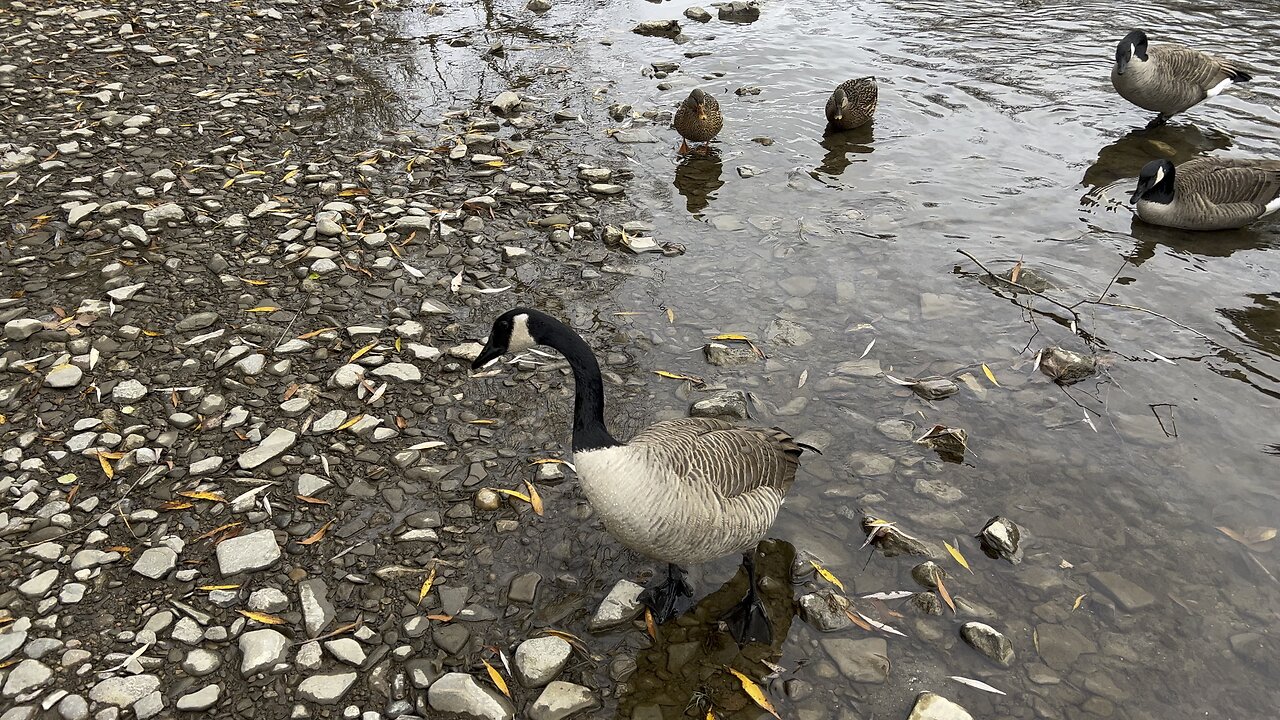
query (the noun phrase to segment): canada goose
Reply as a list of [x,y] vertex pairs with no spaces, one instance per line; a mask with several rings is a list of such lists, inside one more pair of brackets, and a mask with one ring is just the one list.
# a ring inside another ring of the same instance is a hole
[[748,577],[748,594],[724,618],[738,643],[771,641],[771,626],[757,594],[753,549],[769,530],[795,477],[803,447],[781,429],[745,428],[715,419],[689,418],[657,422],[626,442],[613,438],[604,422],[603,381],[596,358],[586,342],[568,326],[540,311],[516,307],[495,319],[488,341],[471,366],[477,370],[505,355],[543,344],[559,351],[567,360],[576,381],[572,444],[574,463],[583,491],[610,534],[631,549],[668,564],[667,578],[641,595],[659,623],[674,617],[680,597],[693,596],[681,566],[702,563],[734,553],[742,553]]
[[1252,76],[1233,63],[1181,45],[1168,43],[1148,46],[1148,38],[1142,30],[1134,30],[1118,43],[1111,75],[1112,84],[1120,95],[1135,105],[1159,113],[1147,127],[1160,126],[1171,117],[1209,98],[1216,96],[1233,84],[1250,81]]
[[689,151],[688,142],[696,142],[709,143],[723,127],[723,118],[717,101],[701,89],[694,89],[690,94],[679,106],[676,112],[673,123],[682,139],[679,152],[683,154]]
[[1147,223],[1188,230],[1219,230],[1240,228],[1254,221],[1280,211],[1280,160],[1257,160],[1202,158],[1183,163],[1175,168],[1169,160],[1153,160],[1143,167],[1130,201],[1136,204],[1137,216]]
[[875,78],[869,76],[846,81],[837,87],[827,101],[825,108],[825,114],[831,126],[839,130],[850,130],[863,126],[871,121],[877,107],[878,92]]

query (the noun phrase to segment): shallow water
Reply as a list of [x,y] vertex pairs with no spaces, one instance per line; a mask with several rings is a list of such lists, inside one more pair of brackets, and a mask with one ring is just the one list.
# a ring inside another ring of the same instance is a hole
[[[957,543],[975,569],[971,575],[946,558],[952,592],[989,608],[1018,655],[1009,669],[996,668],[959,641],[954,617],[925,617],[906,606],[895,622],[909,637],[889,639],[890,672],[884,685],[849,682],[832,663],[832,637],[793,621],[779,663],[788,670],[769,688],[785,718],[905,717],[920,690],[940,691],[980,717],[1272,717],[1279,699],[1276,659],[1249,652],[1248,633],[1273,634],[1280,607],[1274,541],[1247,549],[1215,528],[1247,533],[1280,518],[1280,429],[1280,223],[1217,235],[1165,231],[1135,222],[1126,201],[1140,166],[1154,157],[1280,156],[1280,92],[1266,79],[1210,101],[1156,131],[1139,131],[1150,117],[1114,95],[1107,78],[1115,41],[1132,26],[1264,67],[1280,67],[1280,21],[1265,2],[1172,2],[1166,8],[1117,2],[946,2],[769,3],[754,24],[696,23],[680,17],[688,2],[586,4],[561,1],[541,19],[510,7],[484,33],[526,43],[565,44],[564,64],[583,91],[567,100],[600,143],[572,150],[599,163],[634,170],[626,196],[654,226],[656,239],[686,245],[684,256],[619,261],[652,270],[625,282],[614,298],[571,302],[569,313],[617,327],[616,346],[637,359],[628,393],[613,389],[619,435],[683,409],[698,393],[649,373],[660,368],[751,391],[760,421],[823,439],[824,454],[807,461],[773,534],[816,557],[855,593],[914,588],[910,558],[868,557],[856,518],[869,511],[924,539]],[[714,156],[675,160],[675,131],[657,124],[663,143],[625,146],[604,139],[609,103],[670,110],[694,85],[716,95],[727,119]],[[1033,368],[1036,352],[1049,344],[1088,350],[1059,307],[996,289],[959,249],[1004,273],[1018,260],[1061,288],[1050,293],[1066,304],[1100,297],[1165,315],[1088,304],[1079,306],[1079,325],[1106,364],[1103,376],[1062,390]],[[838,81],[871,73],[880,80],[879,113],[872,129],[823,138],[822,103]],[[425,70],[402,78],[424,103],[465,102],[537,75],[516,56],[494,64],[498,79],[458,79]],[[909,420],[916,436],[937,422],[969,431],[969,451],[959,465],[879,430],[887,420]],[[646,681],[644,661],[619,714],[652,700],[671,718],[685,711],[655,686],[698,688],[706,667],[695,662]],[[882,377],[864,377],[850,366],[874,340],[864,361],[896,376],[970,376],[957,396],[929,404]],[[1026,559],[1017,567],[983,557],[972,535],[997,513],[1022,526]],[[758,336],[769,360],[737,368],[711,368],[697,348],[721,331]],[[1116,572],[1152,594],[1150,605],[1128,612],[1089,580],[1093,572]],[[628,567],[597,551],[581,590],[588,605]],[[637,20],[680,18],[689,43],[628,33]],[[790,346],[773,339],[771,322],[797,323],[810,339]],[[949,680],[952,675],[981,679],[1009,694],[994,696]],[[680,70],[660,81],[641,71],[656,61],[680,62]],[[441,36],[478,18],[461,9],[440,22]],[[723,716],[731,687],[711,699]],[[785,693],[788,678],[813,689]],[[760,95],[734,95],[743,86],[758,86]],[[837,637],[865,638],[855,627]]]

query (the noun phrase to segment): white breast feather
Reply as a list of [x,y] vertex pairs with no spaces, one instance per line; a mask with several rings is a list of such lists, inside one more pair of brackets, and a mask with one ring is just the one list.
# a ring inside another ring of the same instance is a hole
[[1280,211],[1280,197],[1277,198],[1266,204],[1262,216],[1267,216]]

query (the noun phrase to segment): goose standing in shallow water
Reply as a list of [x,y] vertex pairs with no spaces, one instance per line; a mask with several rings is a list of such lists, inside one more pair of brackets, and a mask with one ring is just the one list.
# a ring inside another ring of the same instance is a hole
[[1137,186],[1131,198],[1140,219],[1150,224],[1189,230],[1215,230],[1236,229],[1280,211],[1280,160],[1257,160],[1202,158],[1189,161],[1176,167],[1168,160],[1152,160],[1142,169]]
[[473,369],[482,368],[505,354],[544,344],[557,350],[567,359],[576,381],[572,445],[574,463],[583,491],[609,532],[625,546],[668,564],[667,578],[641,595],[660,623],[675,616],[680,598],[693,596],[681,567],[743,552],[749,592],[724,618],[738,643],[772,641],[770,623],[757,594],[753,549],[770,528],[795,477],[802,449],[788,433],[778,429],[744,428],[714,419],[692,418],[656,422],[625,443],[612,437],[604,421],[603,383],[597,360],[587,343],[569,327],[541,311],[517,307],[498,317]]
[[723,124],[723,118],[717,101],[701,89],[694,89],[678,108],[674,117],[673,124],[683,139],[678,153],[683,154],[689,151],[688,142],[708,143],[721,131]]
[[1168,43],[1149,46],[1146,34],[1140,30],[1134,30],[1118,43],[1111,75],[1112,85],[1122,97],[1141,108],[1157,112],[1158,116],[1149,123],[1148,128],[1160,126],[1174,115],[1184,111],[1208,98],[1215,97],[1231,85],[1251,81],[1252,76],[1233,63],[1185,46]]
[[877,84],[874,77],[867,77],[849,80],[837,87],[827,101],[825,108],[825,115],[830,125],[837,130],[849,130],[858,128],[870,122],[877,108],[878,96]]

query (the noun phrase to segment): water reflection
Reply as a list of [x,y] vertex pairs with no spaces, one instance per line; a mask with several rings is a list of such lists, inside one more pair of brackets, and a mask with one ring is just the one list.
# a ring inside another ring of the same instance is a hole
[[1135,241],[1133,248],[1123,255],[1137,267],[1156,256],[1161,246],[1175,253],[1182,253],[1208,257],[1226,258],[1237,252],[1264,249],[1275,245],[1278,239],[1275,234],[1252,228],[1207,232],[1188,231],[1152,225],[1141,221],[1135,214],[1131,222],[1130,232]]
[[1085,172],[1081,183],[1095,189],[1123,179],[1136,178],[1143,166],[1152,159],[1162,158],[1171,160],[1175,165],[1199,156],[1232,147],[1233,142],[1228,134],[1209,128],[1202,128],[1191,125],[1168,125],[1149,130],[1136,130],[1101,148],[1095,161]]
[[684,157],[676,168],[673,184],[685,199],[687,212],[697,214],[706,209],[715,197],[714,193],[725,184],[721,179],[723,168],[722,161],[715,152],[695,154]]
[[790,543],[780,540],[766,540],[758,545],[756,561],[759,592],[773,627],[773,645],[753,643],[741,648],[717,621],[746,594],[746,574],[741,569],[717,591],[706,596],[689,613],[656,628],[657,636],[650,646],[636,654],[636,669],[626,693],[619,702],[617,718],[704,718],[711,709],[719,718],[757,718],[760,712],[743,693],[741,682],[725,669],[732,667],[763,687],[772,671],[763,661],[775,662],[779,659],[792,622],[794,606],[790,576],[796,550]]
[[864,126],[852,130],[844,131],[828,129],[820,143],[821,147],[826,151],[821,163],[817,166],[816,171],[834,177],[840,176],[853,161],[852,155],[867,155],[874,151],[872,144],[874,140],[874,121]]
[[1255,305],[1237,309],[1221,309],[1220,313],[1232,323],[1246,342],[1254,348],[1276,359],[1280,359],[1280,293],[1261,294],[1255,293],[1247,296]]

